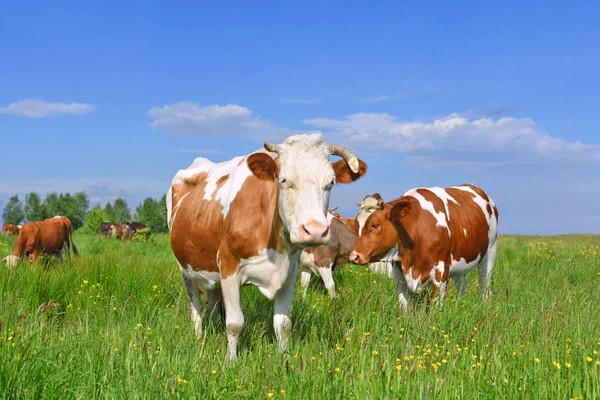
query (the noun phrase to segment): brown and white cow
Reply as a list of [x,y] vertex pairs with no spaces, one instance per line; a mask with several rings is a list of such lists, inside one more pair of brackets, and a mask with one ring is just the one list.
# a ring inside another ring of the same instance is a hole
[[130,221],[126,222],[126,225],[130,227],[133,236],[137,235],[137,231],[140,230],[147,228],[147,225],[139,222],[133,221]]
[[125,241],[131,239],[133,236],[133,232],[131,228],[126,224],[118,224],[116,223],[111,225],[111,229],[109,232],[109,236],[117,238],[121,240],[121,241]]
[[110,235],[112,231],[113,223],[105,221],[104,221],[99,224],[99,232],[100,236],[108,236]]
[[434,287],[432,299],[441,302],[445,294],[445,288],[448,278],[452,277],[460,294],[464,295],[467,287],[466,274],[474,268],[478,268],[481,293],[484,298],[491,295],[490,283],[497,247],[498,212],[494,202],[479,188],[473,185],[462,185],[451,188],[417,188],[409,190],[403,197],[385,204],[383,209],[374,211],[366,220],[358,240],[350,257],[351,261],[362,264],[383,258],[395,260],[393,272],[397,288],[397,293],[401,306],[406,309],[412,293],[420,292],[426,284],[433,283]]
[[335,285],[332,273],[344,266],[356,242],[358,235],[346,227],[344,223],[331,212],[329,220],[331,235],[330,244],[318,247],[305,249],[301,254],[299,262],[302,267],[301,280],[301,286],[303,290],[303,294],[306,295],[312,273],[320,276],[324,283],[332,298],[336,298]]
[[59,216],[38,222],[31,222],[24,224],[19,232],[13,253],[12,255],[5,257],[2,261],[7,263],[8,267],[15,267],[19,261],[31,257],[33,263],[35,263],[41,254],[52,255],[56,256],[60,262],[62,258],[63,251],[67,250],[67,254],[70,259],[69,250],[72,247],[74,254],[78,256],[78,252],[72,240],[71,224],[68,218]]
[[[177,172],[167,195],[168,222],[172,249],[177,259],[190,300],[190,314],[197,336],[202,334],[203,305],[200,296],[202,292],[207,302],[207,310],[211,315],[224,302],[228,343],[227,360],[235,360],[237,356],[237,342],[244,323],[244,317],[240,304],[240,286],[246,284],[256,285],[264,296],[275,301],[273,323],[280,351],[286,351],[291,330],[290,308],[297,276],[299,256],[304,248],[326,244],[330,237],[330,229],[326,215],[331,189],[335,183],[350,183],[366,173],[366,164],[344,147],[326,144],[321,134],[291,136],[279,145],[265,144],[265,150],[216,164],[204,158],[197,158],[189,168]],[[329,155],[338,155],[344,159],[334,162],[329,160]]]
[[10,235],[18,235],[18,233],[22,225],[8,224],[4,223],[6,224],[3,224],[2,231],[3,235],[7,236]]

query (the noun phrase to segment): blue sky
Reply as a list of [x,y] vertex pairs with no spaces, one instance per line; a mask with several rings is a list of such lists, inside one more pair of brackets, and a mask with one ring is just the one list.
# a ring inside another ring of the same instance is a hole
[[161,196],[177,170],[188,166],[197,155],[220,161],[256,150],[264,140],[280,141],[292,133],[321,130],[329,142],[346,145],[369,163],[369,172],[362,181],[334,189],[331,204],[349,216],[356,212],[354,203],[370,192],[379,192],[389,201],[415,186],[450,186],[471,181],[481,187],[499,204],[501,233],[551,234],[600,231],[600,138],[597,131],[600,124],[600,47],[599,8],[591,2],[391,2],[368,6],[367,2],[228,2],[223,4],[155,2],[21,2],[0,4],[0,131],[3,166],[0,170],[0,208],[14,193],[86,190],[94,202],[103,203],[123,195],[133,208],[147,196]]

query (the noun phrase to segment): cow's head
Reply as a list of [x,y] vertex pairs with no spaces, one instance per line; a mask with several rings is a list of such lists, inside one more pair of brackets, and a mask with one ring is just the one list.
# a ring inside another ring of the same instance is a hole
[[369,215],[366,221],[352,252],[349,257],[352,262],[359,264],[365,264],[372,261],[376,261],[396,245],[399,239],[403,248],[411,249],[415,246],[412,241],[401,222],[411,211],[411,204],[406,201],[401,201],[395,204],[388,203],[381,209],[376,210]]
[[358,213],[356,219],[359,229],[359,236],[368,218],[374,211],[378,210],[383,209],[384,205],[384,201],[379,193],[374,194],[365,196],[362,202],[358,202],[356,203],[360,208]]
[[[287,232],[292,243],[302,246],[322,245],[329,241],[330,233],[326,214],[330,196],[330,191],[334,184],[353,182],[366,173],[367,165],[349,150],[341,146],[325,144],[321,134],[306,134],[288,137],[282,144],[265,144],[265,149],[278,155],[275,159],[264,153],[256,153],[248,158],[248,165],[255,175],[262,179],[277,179],[279,183],[279,214],[282,220],[283,229]],[[328,159],[332,155],[341,156],[342,160],[332,162]]]
[[1,261],[7,264],[8,267],[13,267],[17,266],[18,260],[19,262],[19,257],[12,255],[10,255],[1,260]]

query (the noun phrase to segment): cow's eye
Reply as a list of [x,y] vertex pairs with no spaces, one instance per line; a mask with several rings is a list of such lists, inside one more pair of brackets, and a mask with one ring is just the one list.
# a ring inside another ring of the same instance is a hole
[[280,178],[280,180],[279,181],[282,188],[290,188],[291,186],[289,182],[284,178]]
[[372,224],[372,229],[376,229],[379,228],[380,224]]
[[328,190],[332,189],[332,188],[334,185],[334,181],[331,181],[330,183],[326,185],[325,189]]

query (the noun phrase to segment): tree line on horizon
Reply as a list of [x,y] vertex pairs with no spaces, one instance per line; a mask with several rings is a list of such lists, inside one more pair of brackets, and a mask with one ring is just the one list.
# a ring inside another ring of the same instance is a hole
[[72,221],[73,229],[85,233],[97,233],[100,222],[124,223],[133,220],[146,224],[153,233],[168,233],[166,203],[166,193],[159,200],[149,197],[138,205],[132,218],[131,210],[126,200],[120,197],[111,202],[107,202],[103,208],[98,204],[90,209],[88,196],[84,190],[73,194],[50,192],[43,199],[37,192],[31,192],[26,195],[24,201],[20,200],[18,194],[11,197],[4,208],[2,215],[4,223],[19,225],[26,222],[38,221],[58,215],[67,216]]

